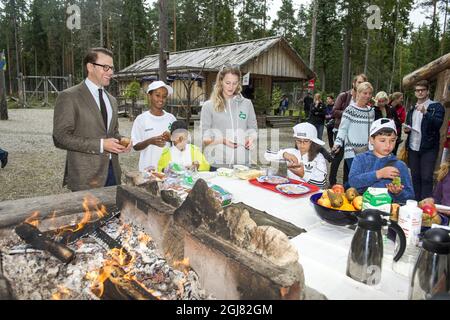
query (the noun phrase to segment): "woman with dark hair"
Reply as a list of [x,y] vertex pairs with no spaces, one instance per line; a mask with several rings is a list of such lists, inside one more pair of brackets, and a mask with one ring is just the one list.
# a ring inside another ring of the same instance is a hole
[[322,101],[321,95],[322,94],[318,93],[314,95],[314,101],[311,107],[310,114],[310,116],[308,122],[314,125],[316,128],[318,135],[319,139],[321,139],[323,135],[324,127],[326,112],[326,107],[324,103]]
[[255,112],[252,102],[241,95],[241,72],[237,66],[224,66],[217,75],[216,82],[210,100],[206,101],[202,108],[200,119],[203,138],[204,150],[205,155],[211,165],[217,167],[226,166],[230,166],[234,164],[251,164],[250,152],[257,138],[257,124]]

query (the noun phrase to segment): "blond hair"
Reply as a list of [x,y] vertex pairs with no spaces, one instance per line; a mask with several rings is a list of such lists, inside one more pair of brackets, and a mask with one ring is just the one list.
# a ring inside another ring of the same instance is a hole
[[322,100],[321,95],[320,93],[316,93],[314,96],[314,102],[318,101],[321,102]]
[[381,91],[377,93],[375,97],[375,105],[378,106],[378,101],[379,99],[383,99],[386,100],[386,105],[389,101],[389,98],[387,93],[383,91]]
[[446,161],[442,164],[441,165],[439,170],[437,172],[436,170],[437,180],[438,182],[442,181],[448,174],[450,167],[450,156],[448,156]]
[[401,92],[394,92],[393,94],[392,92],[391,99],[389,100],[393,101],[398,99],[403,96],[403,93]]
[[225,109],[225,98],[223,95],[223,81],[224,77],[228,74],[236,75],[238,77],[239,83],[234,93],[235,95],[240,93],[242,89],[241,82],[241,73],[238,67],[234,66],[224,66],[217,75],[216,80],[212,94],[211,98],[214,108],[216,112],[223,112]]
[[368,89],[370,89],[373,93],[373,86],[368,82],[362,82],[364,83],[360,83],[357,88],[357,94],[359,94]]

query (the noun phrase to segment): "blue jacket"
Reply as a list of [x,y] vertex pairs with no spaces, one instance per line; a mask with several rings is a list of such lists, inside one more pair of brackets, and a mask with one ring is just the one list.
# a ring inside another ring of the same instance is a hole
[[[439,148],[440,134],[440,129],[443,123],[445,112],[444,108],[441,103],[437,102],[431,102],[429,105],[421,123],[421,133],[422,135],[420,149],[419,151],[430,150],[430,149]],[[412,116],[415,108],[413,105],[407,113],[406,124],[412,126]],[[406,145],[409,150],[409,145],[410,135],[408,134]]]
[[374,155],[372,151],[367,151],[367,152],[357,155],[354,159],[352,163],[349,175],[349,182],[350,186],[356,188],[361,194],[369,187],[385,188],[387,184],[391,183],[392,179],[377,179],[376,175],[376,171],[383,168],[392,160],[394,163],[390,165],[397,168],[400,172],[401,182],[404,187],[403,191],[397,195],[389,194],[395,202],[405,202],[409,199],[414,199],[415,197],[410,175],[407,167],[404,162],[397,159],[395,155],[392,154],[383,158],[379,158]]

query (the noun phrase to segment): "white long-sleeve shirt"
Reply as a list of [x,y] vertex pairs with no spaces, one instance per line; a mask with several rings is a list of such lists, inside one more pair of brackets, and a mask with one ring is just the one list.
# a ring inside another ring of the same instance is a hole
[[315,185],[321,188],[325,188],[327,184],[327,167],[326,160],[320,152],[311,162],[308,158],[308,153],[302,155],[298,149],[293,148],[289,148],[278,151],[278,155],[281,160],[285,152],[292,154],[297,158],[298,162],[304,164],[304,174],[303,178],[298,176],[289,170],[288,171],[288,178],[298,180],[302,180],[310,184]]

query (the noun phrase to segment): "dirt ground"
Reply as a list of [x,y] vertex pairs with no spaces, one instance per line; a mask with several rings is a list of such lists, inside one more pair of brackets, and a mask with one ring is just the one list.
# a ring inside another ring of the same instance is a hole
[[[8,165],[0,171],[0,201],[11,200],[71,192],[66,188],[62,186],[66,151],[58,149],[54,146],[52,138],[53,120],[53,109],[8,109],[9,121],[0,121],[0,148],[9,152]],[[138,167],[139,153],[133,151],[128,154],[119,155],[120,162],[123,172],[136,171]],[[292,128],[284,128],[279,131],[280,147],[292,147]],[[121,134],[130,137],[132,122],[127,118],[119,118],[119,129]],[[338,182],[342,176],[341,169],[338,175]],[[322,140],[326,141],[326,129]]]

